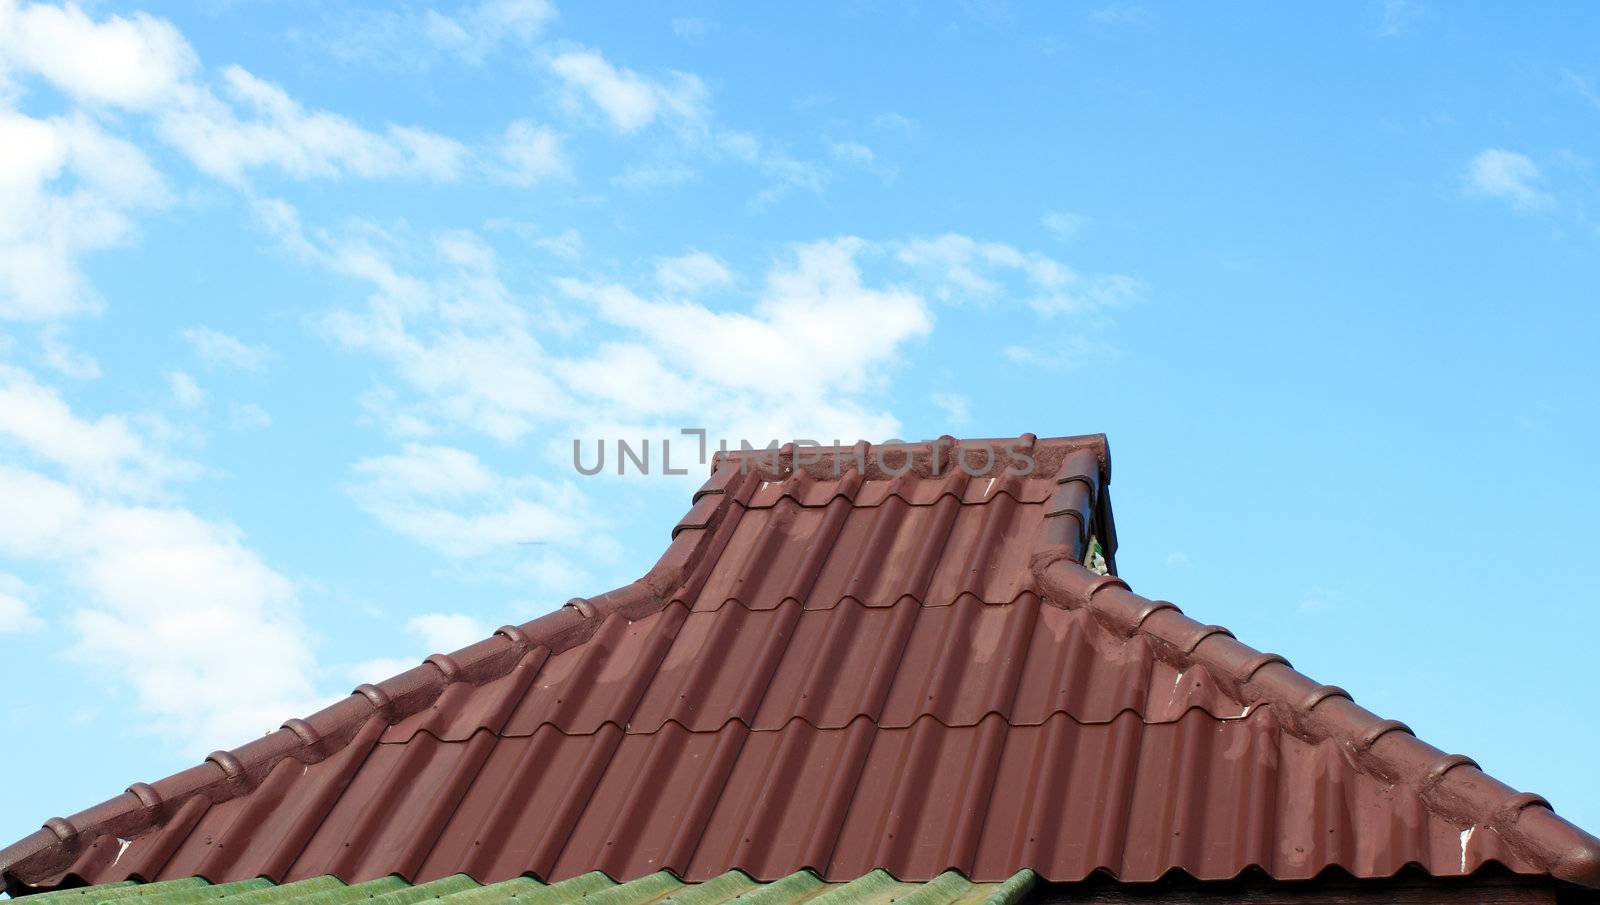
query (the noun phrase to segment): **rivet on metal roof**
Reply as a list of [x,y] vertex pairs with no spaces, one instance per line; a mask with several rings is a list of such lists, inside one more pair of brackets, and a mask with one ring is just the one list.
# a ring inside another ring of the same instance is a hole
[[79,832],[76,826],[65,818],[52,817],[43,824],[44,828],[50,830],[61,842],[66,843],[70,842],[78,837]]
[[446,682],[455,682],[460,676],[462,671],[458,662],[448,655],[440,653],[435,653],[426,658],[425,662],[431,664],[440,670]]
[[1324,684],[1311,691],[1298,707],[1300,709],[1309,713],[1319,704],[1331,697],[1341,697],[1353,703],[1353,698],[1350,693],[1341,687],[1334,685]]
[[206,761],[216,764],[229,779],[236,779],[245,775],[245,767],[231,751],[220,750],[214,752],[207,756]]
[[282,724],[282,728],[287,729],[296,735],[305,746],[309,747],[314,746],[320,742],[322,738],[320,733],[304,719],[298,718],[292,718]]
[[154,810],[160,806],[163,800],[159,793],[148,783],[137,782],[128,787],[127,792],[134,795],[146,809]]
[[368,683],[364,683],[356,688],[351,694],[360,694],[370,702],[376,712],[386,715],[392,702],[388,693],[378,686]]
[[1242,684],[1250,682],[1259,670],[1269,664],[1276,663],[1292,668],[1292,664],[1284,657],[1275,653],[1264,652],[1258,654],[1243,666],[1238,675],[1238,681]]
[[1409,735],[1415,736],[1413,730],[1402,721],[1391,719],[1383,719],[1374,723],[1355,740],[1355,751],[1360,752],[1368,751],[1382,736],[1394,731],[1401,731]]
[[1421,786],[1424,790],[1431,788],[1439,783],[1447,772],[1459,766],[1480,767],[1474,759],[1460,754],[1448,754],[1439,759],[1427,772],[1424,777]]

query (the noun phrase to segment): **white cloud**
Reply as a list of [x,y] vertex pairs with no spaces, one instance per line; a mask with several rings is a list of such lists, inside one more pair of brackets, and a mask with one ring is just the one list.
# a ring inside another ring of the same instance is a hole
[[1026,252],[1005,243],[979,241],[965,235],[950,233],[935,237],[910,240],[894,244],[896,258],[931,282],[934,297],[951,302],[991,302],[1016,295],[1008,280],[1021,275],[1030,289],[1024,299],[1040,315],[1049,317],[1061,314],[1093,314],[1139,301],[1146,291],[1143,282],[1123,274],[1104,274],[1085,277],[1059,261],[1037,252]]
[[149,108],[168,100],[195,66],[194,52],[172,24],[139,12],[129,17],[111,16],[96,23],[72,2],[59,7],[47,4],[13,5],[12,0],[0,0],[0,58],[17,68],[38,73],[65,92],[82,101],[139,109]]
[[[855,258],[866,246],[860,239],[848,238],[796,246],[791,259],[770,270],[758,301],[749,312],[716,311],[689,300],[647,300],[620,286],[564,280],[559,283],[570,296],[593,303],[600,318],[633,332],[673,372],[700,385],[704,393],[737,394],[783,414],[783,419],[810,430],[890,424],[892,419],[842,411],[838,401],[865,390],[873,371],[893,360],[901,344],[931,331],[932,317],[920,296],[897,288],[878,289],[864,285]],[[643,403],[658,395],[648,384],[632,387],[629,398]],[[750,374],[779,375],[762,388],[753,388]],[[654,405],[670,405],[673,400],[660,399]]]
[[4,573],[0,573],[0,635],[38,630],[44,626],[44,621],[34,614],[30,605],[24,598],[28,591],[28,585],[15,577]]
[[376,658],[352,664],[343,671],[353,683],[375,682],[402,673],[415,666],[431,653],[452,653],[490,636],[488,628],[473,617],[457,613],[428,613],[409,618],[404,626],[405,633],[415,639],[419,653],[415,658],[393,657]]
[[190,374],[180,371],[172,371],[167,373],[167,381],[175,402],[183,409],[195,409],[204,404],[206,394]]
[[271,349],[263,345],[248,344],[230,335],[202,325],[183,329],[180,335],[193,349],[199,360],[209,367],[234,369],[245,371],[261,371],[276,355]]
[[548,543],[580,536],[585,502],[572,486],[529,478],[511,479],[490,470],[472,453],[449,447],[407,444],[402,453],[364,459],[353,467],[358,480],[350,492],[359,505],[387,528],[448,556],[462,558],[512,552],[517,545]]
[[78,259],[84,253],[121,244],[133,234],[132,212],[162,204],[168,196],[163,180],[137,147],[110,135],[82,114],[41,120],[0,109],[0,319],[48,321],[99,310],[101,301],[79,272]]
[[433,43],[472,62],[479,62],[489,52],[508,39],[526,43],[536,38],[556,15],[556,8],[547,0],[489,0],[468,8],[454,18],[433,10],[426,11],[423,30]]
[[1143,5],[1121,2],[1115,2],[1103,7],[1096,8],[1088,14],[1088,20],[1096,24],[1110,26],[1132,26],[1145,24],[1152,18],[1149,12]]
[[1577,72],[1569,69],[1563,69],[1563,75],[1568,84],[1590,105],[1600,111],[1600,90],[1596,89],[1589,79]]
[[672,187],[684,184],[695,178],[697,174],[693,168],[685,163],[669,161],[646,164],[631,164],[610,181],[620,188],[632,190]]
[[[636,287],[605,279],[556,278],[557,299],[515,292],[503,282],[492,252],[475,239],[457,234],[442,268],[368,227],[356,240],[305,235],[291,209],[281,205],[269,216],[286,245],[331,269],[371,285],[366,305],[334,311],[323,320],[328,336],[347,349],[372,355],[391,366],[391,377],[362,396],[364,407],[399,436],[419,439],[462,427],[510,444],[534,433],[594,437],[593,427],[631,431],[712,411],[728,436],[790,437],[817,434],[883,439],[898,430],[881,382],[908,345],[931,331],[934,317],[923,292],[865,277],[861,261],[902,264],[933,291],[948,296],[952,282],[1031,305],[1048,315],[1067,310],[1093,312],[1125,301],[1141,287],[1129,277],[1081,277],[1048,257],[960,236],[882,244],[847,238],[794,246],[759,280],[754,304],[708,306],[699,296],[737,281],[727,265],[704,251],[656,261],[651,285]],[[1068,341],[1045,354],[1020,346],[1010,352],[1014,361],[1058,367],[1115,351],[1101,343]],[[426,279],[408,270],[433,267]],[[752,382],[751,373],[781,376]],[[1001,291],[1020,282],[1026,292]]]
[[69,345],[62,336],[62,330],[59,324],[48,324],[39,331],[39,339],[44,363],[53,370],[71,378],[79,380],[87,380],[99,377],[101,372],[98,363],[94,357]]
[[831,174],[824,168],[812,162],[794,158],[782,153],[765,152],[758,159],[758,168],[772,180],[771,184],[759,192],[752,201],[752,208],[762,209],[776,203],[795,189],[803,189],[815,194],[821,194]]
[[[238,529],[177,507],[142,505],[122,499],[123,482],[104,480],[102,473],[125,467],[125,461],[151,457],[146,441],[129,431],[126,419],[107,416],[95,421],[81,420],[50,391],[12,373],[0,405],[4,431],[50,462],[90,477],[82,487],[15,464],[0,465],[0,498],[28,518],[0,520],[0,554],[57,568],[64,581],[78,588],[82,603],[67,619],[77,637],[71,653],[128,690],[152,731],[199,752],[254,737],[277,726],[285,717],[312,711],[321,701],[310,681],[313,663],[292,583],[247,547]],[[176,466],[155,464],[145,470],[171,473]]]
[[539,237],[532,240],[534,246],[542,249],[559,258],[569,261],[575,261],[580,257],[583,249],[583,242],[581,234],[575,228],[568,228],[555,235]]
[[1041,217],[1041,225],[1057,239],[1063,242],[1070,242],[1076,238],[1088,221],[1083,215],[1069,212],[1051,211]]
[[632,132],[649,125],[662,116],[681,121],[695,121],[704,117],[707,92],[703,82],[691,73],[671,72],[667,80],[659,81],[647,78],[630,69],[613,66],[598,50],[581,50],[561,54],[551,59],[550,68],[568,87],[584,95],[606,115],[617,129],[623,132]]
[[501,179],[513,185],[526,186],[569,174],[569,166],[562,149],[560,135],[551,129],[525,120],[517,120],[508,126],[502,138],[499,155],[504,167],[500,174]]
[[[465,147],[454,140],[421,129],[391,125],[381,134],[364,129],[342,116],[326,111],[306,111],[279,87],[257,77],[237,65],[222,70],[225,91],[238,107],[223,102],[208,92],[197,93],[187,105],[164,113],[158,126],[162,136],[204,171],[224,181],[240,185],[249,170],[270,167],[300,179],[352,175],[364,178],[419,177],[444,182],[457,178],[470,155]],[[253,115],[241,119],[240,110]]]
[[1423,6],[1410,0],[1385,0],[1382,9],[1382,15],[1378,31],[1379,37],[1388,38],[1396,37],[1402,34],[1418,19],[1426,12]]
[[451,652],[464,648],[489,636],[489,629],[473,617],[462,614],[430,613],[416,616],[408,620],[406,626],[408,632],[417,638],[432,652]]
[[882,131],[893,132],[907,138],[914,137],[920,133],[921,127],[917,121],[899,113],[890,111],[876,115],[873,119],[873,126]]
[[1543,177],[1539,168],[1527,155],[1499,148],[1490,148],[1479,153],[1468,165],[1465,176],[1465,187],[1468,194],[1504,200],[1520,212],[1549,207],[1555,200],[1538,186]]
[[[371,353],[392,364],[398,376],[422,398],[419,412],[394,413],[413,435],[425,421],[439,420],[465,426],[508,442],[526,435],[535,424],[570,410],[570,398],[546,366],[548,355],[536,334],[533,317],[500,282],[492,260],[481,255],[461,257],[441,274],[426,280],[397,271],[382,250],[367,242],[354,242],[314,248],[315,259],[334,271],[371,284],[373,293],[364,309],[331,311],[322,321],[327,334],[346,349]],[[291,246],[313,248],[304,236],[292,231],[284,234]]]
[[731,285],[734,277],[725,264],[714,256],[699,250],[681,256],[656,259],[655,276],[657,284],[665,290],[693,295],[706,289]]
[[936,393],[929,396],[929,401],[943,413],[946,426],[952,429],[965,425],[970,419],[970,401],[965,397],[957,394],[941,393]]
[[168,459],[154,449],[124,416],[107,415],[91,421],[77,416],[55,390],[37,382],[30,373],[0,364],[0,444],[8,443],[62,470],[74,480],[102,490],[145,496],[156,493],[167,480],[192,474],[192,466]]
[[1072,334],[1048,344],[1023,345],[1017,344],[1006,346],[1001,352],[1007,360],[1018,366],[1039,370],[1068,370],[1120,357],[1121,351],[1108,343]]
[[702,39],[711,31],[717,27],[717,22],[697,17],[678,17],[671,20],[670,26],[674,34],[680,38],[695,41]]
[[840,161],[863,166],[870,166],[876,162],[876,155],[872,148],[858,142],[848,141],[830,142],[829,148],[833,156]]

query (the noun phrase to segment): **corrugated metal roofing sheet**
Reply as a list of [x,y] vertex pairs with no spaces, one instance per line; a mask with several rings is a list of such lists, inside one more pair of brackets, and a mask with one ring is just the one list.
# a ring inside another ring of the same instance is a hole
[[1002,883],[973,883],[951,871],[925,883],[900,882],[880,869],[845,883],[827,883],[806,870],[770,883],[760,883],[734,870],[699,884],[686,884],[667,872],[657,872],[620,885],[597,871],[548,885],[528,876],[483,886],[462,873],[415,886],[393,875],[350,886],[329,875],[279,886],[264,878],[214,886],[199,877],[145,884],[118,883],[40,894],[28,898],[32,905],[638,905],[889,905],[1017,905],[1036,880],[1032,871],[1022,871]]
[[[664,871],[700,883],[736,870],[768,882],[808,869],[837,882],[885,869],[912,882],[954,871],[992,883],[1029,868],[1056,882],[1107,873],[1126,881],[1151,881],[1177,870],[1201,879],[1231,879],[1252,866],[1279,880],[1307,879],[1335,866],[1357,877],[1387,877],[1413,864],[1438,877],[1470,875],[1486,864],[1600,886],[1600,841],[1557,818],[1542,800],[1502,786],[1465,758],[1441,753],[1288,666],[1078,563],[1092,533],[1115,560],[1103,437],[1040,441],[1020,440],[923,443],[882,459],[868,448],[721,457],[662,560],[644,579],[427,663],[268,737],[47,828],[0,854],[0,867],[15,884],[176,878],[369,881],[395,874],[420,883],[464,873],[489,884],[528,874],[559,882],[597,871],[627,881]],[[1036,465],[1028,474],[1008,473],[1018,448]]]

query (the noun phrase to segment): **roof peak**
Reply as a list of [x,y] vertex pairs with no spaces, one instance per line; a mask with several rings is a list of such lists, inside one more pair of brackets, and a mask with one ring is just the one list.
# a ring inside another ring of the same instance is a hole
[[960,439],[947,435],[920,441],[892,440],[875,444],[863,440],[851,445],[826,445],[814,440],[798,440],[779,445],[776,440],[762,448],[742,441],[740,449],[725,449],[713,455],[712,472],[733,466],[746,473],[754,472],[770,478],[802,473],[818,478],[839,478],[854,471],[867,480],[882,480],[906,477],[937,478],[959,470],[972,477],[1055,477],[1062,472],[1068,458],[1076,454],[1089,455],[1098,465],[1097,476],[1101,485],[1110,482],[1109,444],[1104,433],[1041,439],[1028,432],[1016,437]]

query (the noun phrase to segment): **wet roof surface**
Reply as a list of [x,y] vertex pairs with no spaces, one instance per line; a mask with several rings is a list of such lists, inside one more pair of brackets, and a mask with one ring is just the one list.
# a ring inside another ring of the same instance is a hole
[[1466,758],[1442,753],[1287,665],[1079,563],[1092,533],[1114,561],[1105,438],[924,443],[883,455],[870,448],[720,458],[657,566],[636,584],[567,607],[375,686],[259,741],[60,821],[0,853],[0,865],[13,887],[203,876],[216,884],[264,877],[279,884],[328,876],[353,884],[394,875],[422,884],[464,874],[483,884],[529,875],[557,883],[598,871],[623,882],[666,872],[699,884],[736,870],[764,882],[809,870],[840,883],[883,869],[909,882],[931,881],[952,869],[978,882],[1001,882],[1026,869],[1065,883],[1100,873],[1139,883],[1179,872],[1201,879],[1230,879],[1253,867],[1278,880],[1308,879],[1334,867],[1357,877],[1388,877],[1413,864],[1438,877],[1470,875],[1486,864],[1600,886],[1600,841],[1556,817],[1542,799],[1500,785]]

